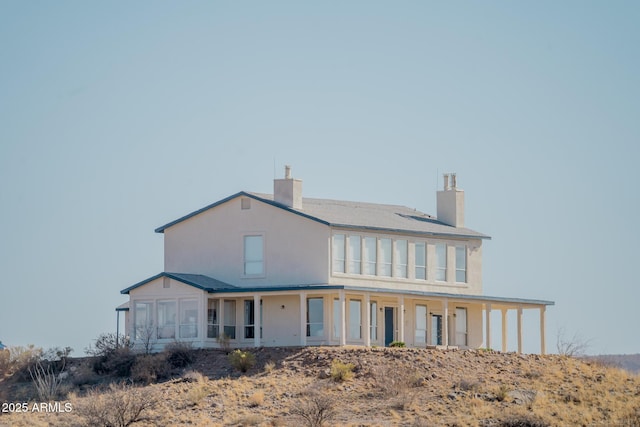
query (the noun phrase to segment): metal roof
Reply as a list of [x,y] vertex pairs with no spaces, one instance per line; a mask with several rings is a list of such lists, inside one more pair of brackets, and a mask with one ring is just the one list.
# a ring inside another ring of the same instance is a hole
[[137,283],[121,291],[121,294],[127,294],[131,291],[150,282],[162,277],[167,277],[173,279],[190,286],[209,292],[236,291],[241,289],[232,285],[204,275],[195,274],[177,273],[163,272]]
[[157,233],[163,233],[166,229],[201,213],[241,196],[248,197],[329,226],[367,231],[381,231],[445,237],[485,239],[490,239],[489,236],[464,227],[455,227],[442,223],[432,216],[408,207],[396,205],[390,205],[326,199],[302,198],[302,210],[294,209],[273,201],[273,195],[242,191],[191,213],[156,229]]
[[160,277],[168,277],[210,293],[263,293],[293,291],[312,291],[341,290],[357,292],[364,292],[394,294],[412,295],[438,299],[451,299],[459,301],[470,301],[484,303],[494,303],[498,304],[547,306],[556,304],[552,301],[531,299],[499,297],[483,295],[475,295],[446,293],[411,290],[365,287],[345,285],[313,284],[286,285],[278,286],[238,287],[230,285],[205,275],[163,272],[121,291],[122,294],[128,294],[131,290],[144,285]]

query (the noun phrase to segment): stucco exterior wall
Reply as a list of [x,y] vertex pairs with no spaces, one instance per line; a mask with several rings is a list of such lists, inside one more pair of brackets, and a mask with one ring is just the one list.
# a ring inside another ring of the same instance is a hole
[[[241,196],[229,201],[166,229],[164,233],[165,251],[165,271],[207,275],[230,284],[243,287],[326,283],[328,279],[329,249],[329,227],[254,199],[250,199],[250,209],[241,209]],[[244,235],[264,235],[264,275],[260,277],[245,277],[243,262],[244,256],[243,239]]]

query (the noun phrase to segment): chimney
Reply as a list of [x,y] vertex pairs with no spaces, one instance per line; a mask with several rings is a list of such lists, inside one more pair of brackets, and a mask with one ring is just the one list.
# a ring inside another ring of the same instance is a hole
[[455,227],[464,227],[464,191],[457,188],[457,180],[455,172],[450,174],[444,174],[444,189],[437,192],[437,220],[443,223]]
[[301,210],[302,208],[302,181],[297,179],[293,179],[291,175],[291,167],[287,164],[285,167],[285,175],[284,179],[274,179],[274,201],[290,208]]

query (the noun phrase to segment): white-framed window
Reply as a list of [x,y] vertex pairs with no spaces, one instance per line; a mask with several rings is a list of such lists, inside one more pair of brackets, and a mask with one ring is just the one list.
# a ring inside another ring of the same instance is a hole
[[390,277],[392,272],[392,240],[389,238],[379,238],[380,246],[380,260],[379,262],[380,276],[385,276]]
[[394,265],[395,263],[394,273],[394,277],[405,278],[407,277],[408,255],[408,244],[407,240],[396,240],[395,242]]
[[208,299],[207,316],[207,338],[217,338],[219,334],[219,299]]
[[225,335],[230,339],[236,339],[236,300],[224,300],[224,317],[223,330]]
[[370,275],[377,275],[377,239],[374,237],[364,237],[364,255],[363,274]]
[[436,275],[435,279],[438,281],[447,281],[447,245],[443,243],[439,243],[435,245],[436,253]]
[[415,314],[415,319],[416,323],[415,328],[415,344],[426,344],[427,332],[427,307],[424,305],[416,305]]
[[345,273],[345,234],[334,234],[333,237],[333,245],[332,251],[333,257],[332,264],[334,273]]
[[467,250],[466,246],[456,246],[456,282],[463,283],[467,283]]
[[320,297],[316,297],[314,298],[307,298],[307,337],[324,337],[324,310],[323,306],[324,298]]
[[340,323],[341,307],[340,300],[336,298],[333,301],[333,338],[339,339],[341,335],[341,321]]
[[415,278],[419,280],[427,280],[426,245],[424,242],[416,242],[414,247],[415,263]]
[[370,340],[375,342],[376,341],[377,341],[378,332],[377,319],[377,302],[375,301],[371,301],[370,304]]
[[[255,303],[253,299],[249,300],[244,300],[244,338],[247,339],[255,338]],[[262,299],[260,302],[260,338],[262,338]]]
[[196,338],[198,335],[198,300],[182,300],[180,303],[180,321],[179,334],[180,338]]
[[349,267],[348,272],[352,274],[361,274],[361,236],[355,235],[350,235],[348,239],[349,257]]
[[361,308],[361,300],[350,299],[349,302],[349,339],[353,339],[357,340],[362,339],[362,328],[361,321],[362,317]]
[[158,339],[176,339],[176,300],[171,300],[169,301],[157,301]]
[[244,276],[259,276],[264,275],[264,235],[244,235]]
[[153,303],[149,302],[137,302],[136,300],[134,308],[134,336],[136,340],[155,339],[155,333],[153,321]]

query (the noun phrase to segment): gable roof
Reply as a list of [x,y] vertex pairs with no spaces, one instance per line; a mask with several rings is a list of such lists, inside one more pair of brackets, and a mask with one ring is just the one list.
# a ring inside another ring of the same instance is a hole
[[190,286],[206,291],[210,293],[224,291],[236,291],[241,289],[237,287],[210,277],[205,275],[193,274],[177,273],[163,272],[137,283],[121,291],[121,294],[129,294],[129,292],[159,278],[166,277],[170,278]]
[[329,226],[363,230],[407,233],[433,236],[467,238],[490,239],[489,236],[464,227],[455,227],[442,223],[432,216],[405,206],[311,198],[302,198],[302,210],[288,207],[273,200],[273,195],[267,194],[242,191],[157,228],[154,232],[161,233],[168,228],[224,203],[241,196],[248,197]]

